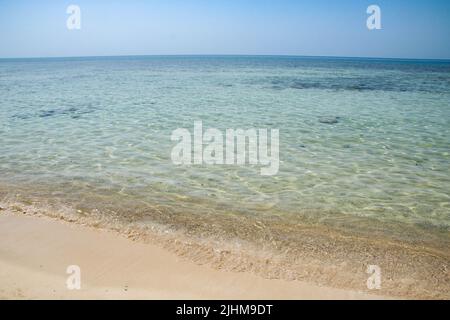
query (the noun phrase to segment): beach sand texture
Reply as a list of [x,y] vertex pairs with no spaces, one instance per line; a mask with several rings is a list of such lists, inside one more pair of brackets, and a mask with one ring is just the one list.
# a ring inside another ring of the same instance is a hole
[[[0,298],[5,299],[381,299],[385,297],[353,291],[318,286],[304,282],[265,279],[249,273],[240,273],[215,270],[207,266],[200,266],[180,258],[155,245],[135,242],[107,231],[72,225],[51,219],[17,215],[4,210],[0,217]],[[66,284],[67,276],[66,269],[69,265],[78,265],[81,269],[81,290],[68,290]]]

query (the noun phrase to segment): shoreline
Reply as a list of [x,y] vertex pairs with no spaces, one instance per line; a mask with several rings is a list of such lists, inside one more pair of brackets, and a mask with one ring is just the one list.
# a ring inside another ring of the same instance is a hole
[[[372,239],[341,233],[326,227],[296,225],[291,231],[284,228],[271,230],[274,236],[278,231],[282,235],[297,234],[300,241],[295,252],[284,252],[281,247],[279,252],[270,249],[270,239],[263,238],[261,243],[251,243],[242,238],[212,238],[191,232],[187,233],[159,223],[142,225],[138,223],[119,221],[113,223],[98,211],[87,213],[65,205],[52,205],[34,201],[29,203],[11,201],[6,199],[0,203],[0,217],[33,218],[36,224],[43,220],[53,224],[56,232],[65,226],[71,228],[83,228],[94,233],[109,234],[117,239],[122,239],[141,245],[154,246],[188,263],[222,273],[247,274],[262,279],[309,284],[321,288],[333,288],[353,293],[357,292],[370,295],[375,293],[382,297],[395,297],[409,299],[450,299],[450,289],[449,258],[445,246],[438,250],[428,247],[384,240],[379,238]],[[382,271],[382,290],[367,290],[367,268],[371,265],[379,265]],[[0,230],[0,243],[8,232]],[[247,222],[243,219],[240,224],[245,232]],[[84,249],[78,244],[73,245],[82,253]],[[25,237],[11,235],[18,240]],[[9,250],[13,252],[17,249],[13,245]],[[34,228],[30,226],[29,232],[33,232]],[[13,229],[20,227],[17,222]],[[309,298],[301,295],[299,299]],[[0,222],[0,229],[5,227]],[[49,256],[48,260],[52,261],[53,257]],[[219,224],[223,221],[213,221]],[[94,236],[93,244],[97,241]],[[51,242],[46,238],[45,243]],[[36,237],[43,236],[38,233]],[[59,241],[58,237],[53,238]]]
[[[65,223],[49,218],[17,214],[4,207],[0,212],[0,299],[7,299],[243,299],[385,299],[389,297],[355,291],[319,286],[303,281],[291,281],[263,278],[248,272],[233,272],[218,270],[181,259],[174,254],[154,244],[142,243],[130,240],[106,230],[99,230],[75,224]],[[67,290],[66,283],[67,278],[66,269],[70,265],[79,265],[81,269],[81,290]]]

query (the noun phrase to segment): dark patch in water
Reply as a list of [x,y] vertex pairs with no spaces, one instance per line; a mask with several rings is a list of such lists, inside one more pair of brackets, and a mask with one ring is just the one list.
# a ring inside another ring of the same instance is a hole
[[11,117],[15,119],[26,120],[31,118],[31,116],[26,114],[21,115],[23,114],[15,114],[17,115],[14,115]]
[[34,114],[17,114],[12,116],[12,118],[16,119],[25,120],[35,117],[43,118],[47,118],[60,115],[67,115],[71,117],[73,119],[77,119],[81,118],[81,115],[91,113],[95,111],[93,110],[81,110],[75,107],[69,107],[71,108],[61,109],[56,109],[42,110]]
[[338,117],[324,116],[326,117],[321,117],[319,118],[319,122],[323,124],[336,124],[338,123],[340,118]]
[[39,115],[39,117],[43,118],[52,116],[56,114],[56,111],[54,110],[47,110],[45,111],[41,111]]
[[383,76],[379,75],[373,76],[337,77],[270,77],[262,82],[268,81],[270,88],[274,90],[293,89],[303,90],[308,89],[333,90],[337,91],[341,90],[358,91],[374,91],[409,92],[417,91],[422,92],[445,92],[445,86],[442,85],[442,80],[437,77],[435,78],[430,77],[423,79],[417,79],[417,75],[412,76],[404,75],[402,77],[387,75]]

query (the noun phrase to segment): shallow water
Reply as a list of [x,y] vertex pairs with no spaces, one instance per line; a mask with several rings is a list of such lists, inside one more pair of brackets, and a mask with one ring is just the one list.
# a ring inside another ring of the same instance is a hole
[[[153,218],[145,214],[147,208],[164,208],[164,223],[187,223],[183,217],[193,216],[196,223],[219,221],[228,215],[241,216],[256,220],[276,217],[296,224],[303,219],[313,223],[345,227],[370,236],[370,223],[381,223],[384,233],[397,238],[403,236],[403,229],[413,226],[434,230],[448,238],[450,223],[450,62],[283,57],[144,57],[0,60],[0,182],[9,186],[25,187],[45,197],[52,197],[76,206],[95,207],[105,214],[129,214],[128,218],[145,223]],[[233,129],[263,128],[280,130],[280,169],[276,176],[260,176],[259,166],[175,166],[169,157],[175,144],[170,138],[172,130],[185,127],[192,132],[195,120],[202,120],[204,128]]]

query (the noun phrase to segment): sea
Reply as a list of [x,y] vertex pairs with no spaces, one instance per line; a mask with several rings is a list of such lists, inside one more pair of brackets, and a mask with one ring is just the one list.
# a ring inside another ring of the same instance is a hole
[[[14,207],[44,207],[70,221],[94,221],[98,225],[116,230],[133,230],[134,234],[155,232],[202,247],[200,251],[185,246],[182,255],[203,261],[211,260],[262,273],[261,261],[243,263],[242,249],[247,257],[254,253],[269,264],[271,276],[306,279],[311,272],[303,273],[289,267],[305,261],[328,261],[328,266],[340,266],[352,256],[356,262],[399,258],[398,254],[386,258],[387,246],[400,246],[440,256],[439,262],[423,263],[423,269],[449,263],[450,233],[450,61],[286,56],[125,56],[119,57],[0,59],[0,201]],[[179,128],[192,131],[199,120],[205,131],[211,127],[225,133],[229,129],[263,129],[279,131],[279,169],[274,175],[261,175],[260,166],[252,164],[175,164],[170,154],[177,143],[170,137]],[[232,252],[241,252],[238,261]],[[371,249],[379,253],[367,254]]]

